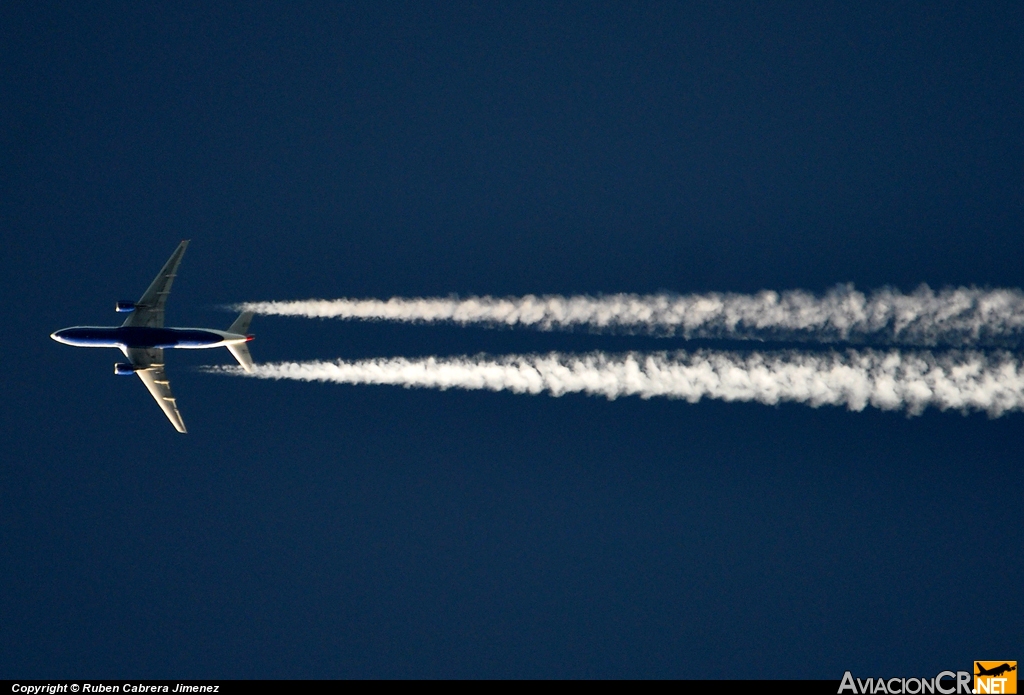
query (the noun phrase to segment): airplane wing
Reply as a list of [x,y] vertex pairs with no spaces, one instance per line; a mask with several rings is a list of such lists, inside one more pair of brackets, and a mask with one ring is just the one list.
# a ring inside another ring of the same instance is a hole
[[126,327],[155,327],[159,328],[164,326],[164,308],[179,265],[190,241],[184,240],[179,245],[141,298],[136,304],[136,308],[128,317],[122,325]]
[[129,360],[139,369],[135,372],[140,378],[177,431],[181,433],[186,433],[186,429],[181,415],[178,409],[164,368],[163,349],[159,348],[126,348],[125,353]]

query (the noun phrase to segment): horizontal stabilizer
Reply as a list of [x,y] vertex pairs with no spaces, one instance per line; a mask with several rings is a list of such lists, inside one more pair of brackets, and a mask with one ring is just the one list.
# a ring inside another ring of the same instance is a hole
[[254,312],[246,311],[241,313],[233,323],[227,330],[228,333],[232,333],[238,335],[246,335],[248,331]]
[[246,372],[253,372],[253,363],[252,358],[246,343],[238,343],[236,344],[229,344],[226,346],[231,353]]

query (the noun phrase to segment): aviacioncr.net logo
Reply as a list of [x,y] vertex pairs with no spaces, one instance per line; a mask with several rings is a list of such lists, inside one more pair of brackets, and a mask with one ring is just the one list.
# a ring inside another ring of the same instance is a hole
[[973,692],[979,695],[997,694],[1004,695],[1014,695],[1017,691],[1017,661],[974,661],[974,667],[975,675]]
[[962,695],[972,695],[971,681],[972,673],[965,671],[942,671],[933,678],[903,677],[862,679],[853,677],[851,671],[846,671],[844,675],[837,694],[850,693],[857,695],[874,695],[880,693],[895,695]]

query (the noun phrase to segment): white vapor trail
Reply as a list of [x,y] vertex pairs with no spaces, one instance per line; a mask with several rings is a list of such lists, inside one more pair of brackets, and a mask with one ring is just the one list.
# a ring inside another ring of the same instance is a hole
[[[868,350],[818,353],[791,351],[765,353],[700,350],[696,352],[604,354],[565,354],[404,358],[271,363],[257,365],[250,377],[343,383],[400,385],[408,388],[469,389],[560,396],[567,393],[581,393],[614,399],[620,396],[665,397],[697,402],[705,398],[773,404],[789,401],[813,406],[838,405],[858,412],[869,405],[885,410],[903,410],[917,415],[930,406],[944,410],[985,411],[992,417],[1024,407],[1024,370],[1018,357],[1008,352],[990,354],[956,350],[943,353]],[[247,375],[238,367],[210,367],[208,372]]]
[[763,291],[755,295],[729,293],[579,296],[539,296],[507,297],[352,299],[252,302],[235,305],[234,309],[266,314],[324,318],[383,320],[415,323],[434,322],[535,327],[546,331],[583,327],[595,331],[613,331],[694,338],[770,339],[928,346],[1015,346],[1024,333],[1024,292],[1018,289],[952,288],[936,292],[924,285],[909,295],[894,289],[880,289],[868,295],[842,284],[822,296],[798,289],[784,292]]

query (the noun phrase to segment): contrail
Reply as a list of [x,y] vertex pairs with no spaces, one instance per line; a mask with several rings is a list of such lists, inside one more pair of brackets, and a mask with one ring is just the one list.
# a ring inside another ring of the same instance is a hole
[[[858,412],[869,405],[885,410],[904,410],[917,415],[930,406],[943,410],[986,411],[992,418],[1024,406],[1024,371],[1018,357],[1008,352],[990,353],[953,350],[945,353],[860,350],[819,353],[792,351],[764,353],[702,350],[693,352],[564,354],[404,358],[400,357],[350,361],[285,362],[256,365],[251,377],[359,384],[385,384],[419,388],[487,390],[558,396],[571,392],[615,398],[622,396],[665,397],[697,402],[705,398],[773,404],[789,401],[813,406],[838,405]],[[238,367],[210,367],[207,372],[247,375]]]
[[253,302],[234,305],[234,309],[259,313],[320,318],[361,319],[422,323],[445,322],[558,330],[582,328],[598,332],[605,331],[699,338],[844,342],[879,345],[938,346],[1016,346],[1024,334],[1024,292],[1018,289],[949,288],[936,292],[924,285],[909,295],[894,289],[879,289],[867,295],[848,285],[841,285],[820,296],[800,289],[783,292],[765,291],[752,295],[730,293],[579,296],[541,296],[505,297],[353,299]]

